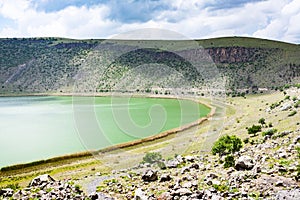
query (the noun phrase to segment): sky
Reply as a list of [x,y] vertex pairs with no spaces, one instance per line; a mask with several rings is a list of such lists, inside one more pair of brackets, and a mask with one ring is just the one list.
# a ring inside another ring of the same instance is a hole
[[228,36],[246,36],[277,40],[294,43],[300,43],[300,0],[0,0],[0,38],[25,37],[64,37],[77,39],[98,38],[108,39],[114,36],[125,32],[148,28],[170,30],[192,39],[198,39]]

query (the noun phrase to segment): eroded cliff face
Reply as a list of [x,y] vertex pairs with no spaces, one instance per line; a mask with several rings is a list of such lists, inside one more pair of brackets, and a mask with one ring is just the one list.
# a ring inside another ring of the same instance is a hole
[[262,49],[255,48],[235,47],[217,47],[215,48],[210,48],[206,49],[207,52],[211,57],[215,63],[236,63],[247,62],[251,62],[255,60],[256,56],[261,50]]

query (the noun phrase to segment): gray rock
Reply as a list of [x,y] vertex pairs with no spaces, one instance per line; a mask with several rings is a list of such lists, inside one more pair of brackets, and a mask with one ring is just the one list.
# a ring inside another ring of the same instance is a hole
[[158,199],[165,200],[172,200],[173,198],[170,192],[165,192],[161,194]]
[[209,178],[213,179],[218,178],[218,175],[214,173],[209,173],[206,177],[205,179],[211,179]]
[[33,187],[31,186],[40,186],[45,183],[53,182],[55,181],[51,176],[47,174],[42,174],[44,175],[41,175],[33,179],[29,185],[29,186]]
[[154,181],[158,180],[157,172],[152,170],[153,169],[148,169],[148,171],[147,169],[143,175],[142,174],[142,179],[145,181]]
[[183,167],[181,170],[181,174],[183,174],[190,171],[190,168],[188,167]]
[[169,161],[165,161],[167,162],[165,163],[167,168],[177,168],[180,163],[179,164],[178,160],[167,160]]
[[148,198],[145,193],[141,188],[139,188],[135,191],[134,200],[147,200]]
[[282,153],[281,151],[278,155],[279,158],[287,158],[287,154],[284,150]]
[[236,161],[235,165],[235,169],[240,170],[251,170],[254,166],[255,165],[252,158],[248,156],[242,156]]
[[188,167],[191,169],[199,169],[200,168],[199,164],[195,163],[192,164]]
[[172,180],[172,176],[171,178],[170,174],[162,174],[160,178],[160,182],[164,182]]
[[300,189],[295,189],[293,190],[284,190],[280,191],[275,195],[275,199],[278,200],[299,200],[300,198]]
[[185,188],[179,188],[181,189],[177,189],[174,193],[175,195],[184,196],[188,196],[192,194],[192,193],[189,189]]
[[176,159],[180,164],[185,162],[184,156],[183,158],[181,155],[177,155],[176,158]]
[[277,181],[275,184],[276,187],[280,187],[284,186],[284,185],[283,181]]
[[283,137],[290,134],[291,133],[293,132],[291,131],[283,131],[277,134],[278,137]]
[[89,195],[89,198],[92,200],[97,200],[99,197],[97,193],[93,193]]
[[293,142],[294,144],[298,144],[296,143],[300,142],[300,136],[299,136],[295,138]]
[[289,102],[287,102],[283,104],[280,109],[281,111],[285,111],[291,108],[292,106],[293,105]]
[[221,200],[223,198],[221,196],[214,194],[211,198],[211,200]]
[[185,160],[189,162],[194,162],[195,161],[195,157],[193,156],[187,156],[186,155]]
[[0,192],[0,196],[7,197],[12,197],[14,193],[14,191],[10,188],[4,188],[6,189],[1,189]]
[[192,186],[192,182],[186,182],[182,184],[182,187],[185,188],[191,188]]

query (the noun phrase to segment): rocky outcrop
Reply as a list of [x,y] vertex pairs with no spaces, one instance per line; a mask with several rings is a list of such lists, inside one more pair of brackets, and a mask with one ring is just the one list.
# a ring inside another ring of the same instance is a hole
[[261,50],[262,49],[255,48],[235,47],[213,47],[215,48],[210,48],[206,49],[207,53],[211,56],[212,60],[216,63],[235,63],[250,62],[256,59],[255,54],[255,53]]

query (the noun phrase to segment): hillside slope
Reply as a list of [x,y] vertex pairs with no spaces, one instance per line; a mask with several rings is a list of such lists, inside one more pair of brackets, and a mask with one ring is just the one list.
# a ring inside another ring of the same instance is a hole
[[[188,84],[192,88],[199,88],[207,82],[207,77],[203,78],[200,73],[193,68],[190,63],[174,53],[155,49],[138,49],[127,52],[119,57],[112,63],[108,62],[112,55],[106,52],[124,50],[138,41],[128,41],[119,46],[107,44],[101,45],[102,40],[76,40],[57,38],[27,38],[19,39],[14,38],[10,39],[0,39],[0,94],[22,93],[73,92],[75,84],[80,85],[80,92],[107,91],[118,89],[115,85],[124,79],[133,68],[147,64],[141,70],[134,73],[142,73],[143,77],[132,87],[141,91],[150,91],[154,92],[154,88],[166,88],[170,85],[178,87],[184,87]],[[210,57],[217,67],[219,75],[226,83],[226,88],[232,91],[241,90],[250,90],[254,88],[266,88],[273,89],[287,84],[300,82],[300,46],[298,45],[253,38],[231,37],[229,38],[218,38],[202,40],[196,40],[199,44]],[[87,83],[80,78],[86,73],[90,73],[96,83],[81,86]],[[176,51],[188,56],[193,56],[193,50],[189,49]],[[152,79],[157,75],[157,71],[161,71],[163,77],[159,79]],[[188,83],[177,82],[182,75]],[[159,70],[149,65],[154,63],[160,65]],[[161,41],[149,41],[153,43],[161,43]],[[176,44],[176,41],[168,41],[169,43]],[[106,48],[108,45],[108,51],[98,48]],[[134,79],[136,74],[129,74]],[[130,78],[127,82],[133,82]],[[172,74],[167,74],[174,70]]]

